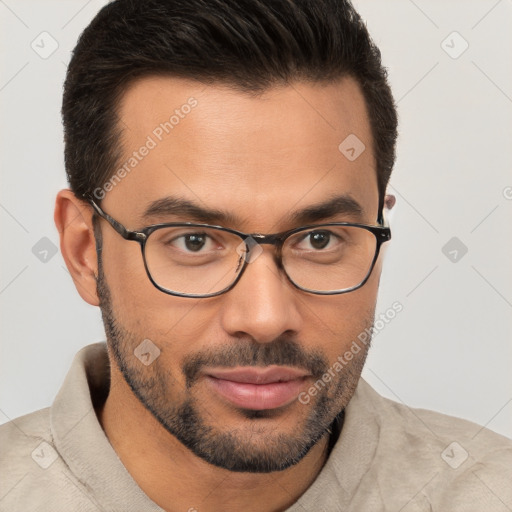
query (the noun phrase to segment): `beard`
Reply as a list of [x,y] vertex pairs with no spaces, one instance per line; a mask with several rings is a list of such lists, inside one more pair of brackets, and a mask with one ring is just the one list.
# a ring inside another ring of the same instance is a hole
[[[147,367],[134,356],[134,351],[142,338],[121,325],[113,310],[111,295],[103,270],[99,248],[97,289],[111,362],[115,362],[129,387],[142,404],[166,430],[194,454],[212,465],[235,472],[265,473],[284,470],[298,463],[328,433],[337,416],[341,414],[353,395],[360,377],[369,347],[370,342],[333,378],[317,387],[317,394],[306,406],[295,401],[287,407],[303,407],[290,432],[279,431],[279,416],[284,413],[281,409],[265,410],[237,409],[237,414],[243,418],[244,426],[236,428],[222,427],[207,411],[207,399],[201,401],[192,393],[204,366],[222,367],[284,365],[304,369],[313,376],[313,381],[317,383],[328,373],[330,365],[325,355],[319,350],[306,350],[298,343],[290,338],[280,337],[269,343],[261,344],[249,337],[222,348],[210,349],[189,355],[182,361],[181,370],[185,380],[185,386],[179,384],[168,367],[160,363],[163,358],[157,358]],[[374,324],[374,314],[372,310],[361,330]],[[160,347],[166,347],[167,341],[159,343]],[[273,421],[272,427],[267,426],[269,420]]]

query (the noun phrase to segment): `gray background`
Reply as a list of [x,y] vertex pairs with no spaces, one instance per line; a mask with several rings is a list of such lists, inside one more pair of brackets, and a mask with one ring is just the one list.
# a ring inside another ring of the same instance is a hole
[[[512,242],[510,222],[512,217],[512,68],[512,0],[445,1],[405,0],[360,0],[355,2],[382,51],[399,109],[401,123],[398,158],[390,189],[398,198],[391,221],[394,238],[387,254],[377,312],[384,312],[397,300],[404,308],[377,336],[363,376],[384,395],[414,407],[428,408],[469,419],[512,438],[512,349],[510,338],[512,319]],[[0,150],[2,181],[0,196],[1,248],[0,305],[1,309],[0,382],[0,423],[50,404],[78,348],[105,339],[99,311],[83,302],[76,291],[58,249],[58,234],[52,220],[56,191],[65,186],[60,108],[63,80],[70,53],[79,35],[105,1],[39,1],[0,0],[1,73],[0,82]]]

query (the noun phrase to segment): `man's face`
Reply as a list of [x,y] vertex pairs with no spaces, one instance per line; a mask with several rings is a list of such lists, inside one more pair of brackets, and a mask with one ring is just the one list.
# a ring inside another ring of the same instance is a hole
[[[309,294],[294,287],[280,270],[270,244],[250,263],[234,289],[217,297],[194,299],[168,295],[155,288],[146,275],[139,244],[124,240],[102,220],[102,258],[97,285],[113,364],[119,367],[132,391],[163,427],[197,455],[211,463],[235,471],[267,472],[283,469],[298,462],[323,435],[354,393],[368,349],[363,347],[341,371],[332,372],[307,400],[297,400],[300,393],[307,392],[373,321],[380,269],[379,264],[364,287],[346,294],[327,296]],[[148,78],[135,82],[124,95],[120,111],[124,164],[137,150],[137,162],[126,176],[106,194],[101,207],[130,230],[162,222],[199,221],[187,213],[143,216],[150,203],[167,198],[185,199],[201,208],[222,211],[231,219],[223,225],[247,233],[275,233],[298,227],[292,214],[326,202],[336,196],[347,196],[358,202],[363,213],[337,213],[316,223],[344,221],[375,224],[378,211],[378,192],[370,128],[361,92],[354,81],[347,78],[331,85],[299,84],[270,89],[258,96],[234,91],[223,85],[210,86],[173,78]],[[232,383],[259,375],[275,367],[278,376],[291,369],[292,382],[277,384]],[[367,147],[355,160],[347,158],[337,147],[352,133]],[[145,340],[160,350],[159,356],[146,366],[133,352]],[[172,128],[160,126],[174,114]]]

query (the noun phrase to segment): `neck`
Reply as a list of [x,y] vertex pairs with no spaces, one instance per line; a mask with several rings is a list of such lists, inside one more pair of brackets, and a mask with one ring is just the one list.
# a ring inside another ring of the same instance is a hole
[[215,512],[221,510],[225,512],[244,510],[244,512],[283,511],[294,503],[313,482],[322,468],[328,455],[328,434],[324,436],[299,463],[283,471],[268,473],[236,473],[212,465],[200,459],[163,428],[160,424],[133,394],[119,372],[111,367],[111,390],[104,404],[98,411],[98,418],[110,442],[123,464],[145,494],[166,512],[187,511]]

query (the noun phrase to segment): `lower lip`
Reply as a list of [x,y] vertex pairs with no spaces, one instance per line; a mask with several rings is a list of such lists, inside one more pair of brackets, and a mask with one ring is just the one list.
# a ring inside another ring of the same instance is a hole
[[233,405],[237,407],[252,410],[265,410],[278,408],[293,402],[298,396],[306,378],[296,379],[284,382],[276,382],[265,384],[256,384],[237,382],[206,376],[207,380],[217,393]]

